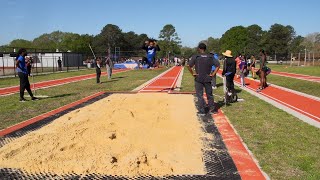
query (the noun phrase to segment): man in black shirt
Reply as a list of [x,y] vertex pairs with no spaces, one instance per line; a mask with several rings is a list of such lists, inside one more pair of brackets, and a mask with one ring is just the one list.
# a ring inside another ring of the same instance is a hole
[[[203,88],[205,88],[206,94],[208,100],[208,104],[210,109],[210,113],[214,113],[213,114],[217,113],[217,111],[214,106],[214,100],[212,92],[212,88],[211,84],[212,78],[216,73],[219,70],[212,71],[212,67],[213,65],[217,67],[220,65],[218,61],[219,60],[213,60],[213,55],[205,53],[206,49],[206,45],[204,43],[200,43],[198,47],[199,54],[193,56],[189,63],[188,64],[188,68],[190,72],[195,78],[195,86],[197,98],[198,99],[199,113],[200,115],[204,115],[206,114],[205,107],[205,102],[203,96]],[[195,72],[191,69],[195,66]]]

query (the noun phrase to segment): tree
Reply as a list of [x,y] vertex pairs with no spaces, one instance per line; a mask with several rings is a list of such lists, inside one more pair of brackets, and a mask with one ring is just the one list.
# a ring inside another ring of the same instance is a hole
[[186,58],[190,58],[192,55],[196,53],[196,48],[185,47],[181,47],[181,55]]
[[310,50],[314,52],[319,52],[320,50],[320,34],[319,32],[315,32],[315,33],[308,34],[304,39],[303,43],[302,43],[304,47],[308,50]]
[[243,53],[246,49],[247,44],[248,45],[248,29],[242,26],[235,26],[237,27],[233,27],[227,31],[223,34],[220,40],[221,48],[222,51],[229,50],[231,50],[235,56],[238,53]]
[[27,40],[21,39],[17,39],[12,41],[9,43],[10,48],[11,47],[24,48],[32,48],[33,46],[32,42]]
[[181,42],[179,37],[174,26],[170,24],[166,24],[160,32],[159,37],[160,41],[157,43],[160,45],[161,51],[159,52],[159,56],[161,57],[165,57],[169,52],[175,54],[180,54],[181,52],[180,48],[181,48],[180,44]]
[[217,53],[221,52],[220,51],[220,39],[218,38],[209,37],[207,40],[201,42],[204,42],[207,46],[207,51],[209,52],[213,51]]
[[96,36],[95,36],[93,44],[96,51],[96,52],[103,53],[109,48],[113,49],[116,47],[125,47],[126,45],[125,41],[124,36],[121,29],[117,26],[112,24],[108,24],[102,29],[101,33]]
[[292,41],[289,46],[289,51],[292,53],[297,53],[305,49],[305,46],[303,44],[304,38],[302,36],[299,36],[295,37]]
[[287,56],[289,51],[289,46],[292,42],[295,36],[295,32],[293,27],[291,26],[284,26],[280,24],[274,24],[274,26],[273,24],[268,32],[267,31],[266,38],[266,42],[265,46],[266,46],[268,52],[272,53],[276,53],[281,55],[283,56]]
[[248,43],[245,50],[245,54],[250,55],[257,55],[262,47],[262,40],[264,33],[264,32],[260,26],[255,24],[247,27],[248,33]]
[[61,44],[66,33],[59,31],[55,31],[49,34],[46,33],[34,39],[33,42],[34,46],[39,49],[55,51],[57,49],[61,49]]

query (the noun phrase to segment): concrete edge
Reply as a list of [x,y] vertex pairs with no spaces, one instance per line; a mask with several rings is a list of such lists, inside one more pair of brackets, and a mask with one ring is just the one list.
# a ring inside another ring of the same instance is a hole
[[183,76],[184,74],[184,68],[186,67],[182,67],[181,71],[180,72],[179,76],[176,83],[176,88],[173,90],[177,91],[180,91],[181,89]]
[[[308,124],[313,126],[317,128],[320,128],[320,123],[311,118],[300,113],[290,108],[275,101],[263,95],[258,93],[251,89],[247,87],[246,88],[240,87],[243,91],[244,90],[253,95],[278,108],[294,116]],[[240,84],[236,82],[234,83],[240,86]],[[220,75],[217,76],[221,77]]]

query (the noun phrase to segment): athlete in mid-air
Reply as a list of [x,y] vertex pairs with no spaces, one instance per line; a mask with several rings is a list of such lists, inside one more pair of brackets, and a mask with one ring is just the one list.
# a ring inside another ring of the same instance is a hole
[[160,49],[155,40],[151,39],[150,38],[147,42],[146,40],[142,47],[142,49],[146,50],[147,54],[147,58],[148,68],[153,68],[155,63],[156,53],[158,51],[160,51]]

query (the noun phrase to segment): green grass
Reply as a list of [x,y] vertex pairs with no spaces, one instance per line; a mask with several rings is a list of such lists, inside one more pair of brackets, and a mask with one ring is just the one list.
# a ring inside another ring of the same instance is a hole
[[[87,70],[76,71],[68,72],[54,73],[50,74],[36,75],[34,78],[34,82],[39,82],[44,81],[57,79],[70,77],[82,75],[95,73],[95,70],[91,69],[87,69]],[[17,76],[18,77],[2,78],[0,80],[0,88],[8,87],[11,86],[15,86],[19,85],[19,77]],[[32,77],[29,77],[29,80],[31,84],[32,82]]]
[[160,70],[153,70],[155,71],[146,70],[130,71],[117,74],[114,75],[112,81],[105,81],[106,78],[102,78],[102,84],[96,84],[94,79],[77,82],[64,85],[41,90],[36,91],[38,95],[47,95],[51,98],[44,99],[37,101],[28,101],[24,103],[20,103],[18,94],[2,97],[0,103],[0,130],[28,119],[44,113],[70,103],[88,96],[98,92],[105,91],[130,91],[157,75],[166,70],[165,68]]
[[[253,153],[264,171],[273,179],[312,179],[316,180],[320,179],[320,129],[314,127],[307,124],[295,117],[275,107],[244,91],[239,92],[239,98],[243,98],[245,101],[236,103],[227,107],[223,106],[222,109],[246,144]],[[193,91],[193,77],[186,70],[182,82],[182,91]],[[213,92],[221,97],[223,94],[221,86]],[[216,78],[219,86],[222,82],[222,78]],[[216,96],[214,101],[222,101],[222,99]]]
[[286,77],[279,76],[270,74],[267,78],[267,82],[270,83],[287,88],[301,92],[318,97],[320,97],[320,89],[319,91],[320,84],[316,82],[312,82],[303,80]]
[[271,69],[275,71],[284,72],[300,74],[315,76],[319,76],[320,78],[320,66],[310,66],[302,67],[304,66],[297,67],[299,66],[294,66],[290,67],[290,64],[277,65],[275,64],[268,64],[267,66],[271,68]]

